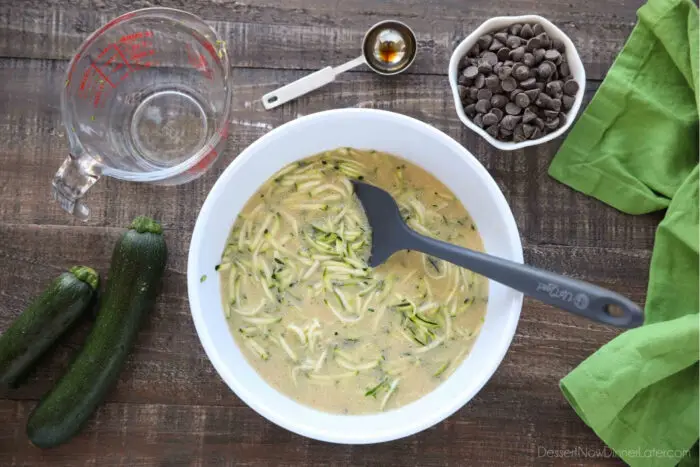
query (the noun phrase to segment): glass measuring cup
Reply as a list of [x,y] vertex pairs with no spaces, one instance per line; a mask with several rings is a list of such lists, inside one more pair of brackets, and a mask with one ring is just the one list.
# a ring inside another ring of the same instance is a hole
[[61,97],[62,121],[67,131],[70,152],[53,179],[53,196],[65,210],[84,220],[89,217],[89,209],[81,199],[102,174],[123,180],[168,185],[185,183],[202,175],[213,163],[224,148],[228,129],[232,87],[226,43],[219,39],[215,31],[195,15],[174,9],[162,8],[148,8],[127,13],[107,23],[87,38],[69,64]]

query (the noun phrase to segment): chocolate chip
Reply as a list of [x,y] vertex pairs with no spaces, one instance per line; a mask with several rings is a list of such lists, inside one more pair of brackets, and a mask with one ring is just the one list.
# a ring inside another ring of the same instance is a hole
[[541,47],[542,47],[542,45],[540,41],[537,37],[532,37],[534,38],[529,39],[526,45],[526,50],[529,51],[533,51]]
[[515,143],[516,142],[521,142],[526,140],[527,139],[524,134],[523,129],[523,125],[521,124],[515,127],[513,135]]
[[496,115],[490,112],[486,114],[485,114],[482,119],[484,126],[488,126],[495,125],[499,120]]
[[534,102],[541,91],[538,89],[532,89],[530,90],[525,91],[525,93],[529,98],[531,102]]
[[473,81],[469,79],[464,76],[465,75],[460,74],[458,78],[458,84],[459,84],[463,86],[467,86],[471,84],[472,82]]
[[504,44],[507,42],[508,34],[505,32],[499,32],[495,34],[494,35],[494,39]]
[[521,108],[525,108],[529,106],[530,104],[530,98],[524,93],[518,93],[520,94],[516,95],[514,100],[515,104],[521,107]]
[[511,51],[508,47],[503,47],[497,51],[497,59],[503,62],[509,59]]
[[552,38],[552,47],[561,53],[565,53],[565,45],[563,41],[557,38]]
[[556,130],[559,126],[560,122],[558,117],[555,118],[549,121],[544,124],[547,129],[552,130]]
[[470,104],[464,107],[465,114],[470,118],[473,118],[476,114],[475,104]]
[[579,87],[578,82],[572,79],[570,79],[565,82],[563,86],[563,92],[568,95],[571,96],[575,96],[579,89]]
[[554,72],[556,68],[554,64],[548,61],[544,61],[537,66],[538,74],[541,79],[545,80],[551,76]]
[[538,118],[536,114],[529,108],[528,108],[524,111],[522,120],[524,123],[528,123]]
[[502,80],[500,84],[501,84],[502,89],[507,92],[511,92],[517,88],[517,84],[515,79],[511,77]]
[[500,41],[496,39],[494,39],[489,47],[488,51],[496,52],[505,46],[504,45],[501,41]]
[[556,111],[560,111],[562,106],[562,102],[560,98],[555,98],[553,99],[552,99],[549,105],[549,108]]
[[523,124],[523,132],[526,138],[530,138],[534,132],[535,128],[535,127],[529,124]]
[[475,44],[474,44],[471,49],[467,52],[467,55],[470,57],[478,57],[478,56],[480,52],[480,48],[478,44],[479,43]]
[[561,63],[561,53],[555,49],[550,49],[545,52],[545,59],[555,63]]
[[567,122],[567,118],[566,114],[560,112],[559,118],[560,122],[559,127],[563,127]]
[[521,38],[517,36],[512,35],[510,36],[509,36],[506,42],[506,45],[512,49],[514,49],[518,47],[522,44],[522,40]]
[[514,115],[505,115],[502,120],[501,123],[501,127],[510,131],[512,131],[520,121],[522,117]]
[[520,64],[513,66],[512,74],[515,78],[521,81],[525,80],[529,78],[529,69],[526,65]]
[[559,71],[561,76],[564,77],[568,77],[570,74],[570,68],[568,63],[564,61],[559,66]]
[[476,66],[469,66],[463,70],[462,74],[465,78],[469,79],[473,79],[477,76],[479,72]]
[[481,73],[487,74],[492,72],[493,66],[493,65],[486,60],[482,58],[479,62],[477,69],[478,72]]
[[539,23],[535,23],[532,29],[534,34],[537,35],[544,33],[544,27]]
[[550,47],[551,45],[551,40],[549,36],[548,36],[546,32],[542,32],[542,33],[537,35],[536,37],[539,41],[542,47],[546,49]]
[[474,86],[477,88],[481,88],[484,86],[485,82],[485,76],[482,74],[477,74],[477,75],[474,79]]
[[492,107],[497,108],[504,108],[508,101],[507,97],[501,94],[496,94],[492,96],[491,101]]
[[494,124],[486,128],[486,132],[494,138],[498,136],[498,134],[499,130],[498,125]]
[[482,54],[481,58],[491,65],[493,65],[492,66],[499,62],[496,53],[489,51],[487,51]]
[[572,97],[567,95],[563,95],[565,96],[562,96],[562,108],[568,111],[572,108],[575,101],[576,100]]
[[537,83],[536,82],[535,78],[528,78],[520,83],[520,85],[523,89],[527,89],[526,90],[535,88]]
[[539,107],[543,109],[549,109],[552,101],[552,98],[545,93],[540,93],[538,97],[535,102],[535,104]]
[[475,102],[479,99],[477,97],[478,95],[478,91],[479,89],[475,87],[471,87],[470,89],[469,87],[469,99]]
[[520,32],[520,36],[525,39],[529,39],[533,37],[534,37],[534,32],[531,25],[529,24],[525,24]]
[[522,62],[529,67],[531,67],[535,65],[535,58],[533,54],[531,53],[525,53],[523,59],[522,57]]
[[481,50],[485,50],[489,48],[490,44],[492,43],[493,37],[487,34],[482,36],[477,39],[477,43],[479,46]]
[[547,119],[547,120],[551,120],[554,118],[558,118],[559,112],[554,110],[546,110],[545,109],[544,114]]
[[522,34],[522,30],[526,25],[525,26],[521,24],[517,23],[512,25],[511,25],[509,30],[511,34],[516,35],[520,35]]
[[541,63],[544,59],[546,53],[545,49],[541,48],[534,50],[533,54],[535,59],[535,64],[537,64]]
[[460,100],[464,101],[463,100],[468,97],[468,88],[464,86],[458,85],[457,87]]
[[502,66],[497,72],[499,79],[503,80],[511,76],[512,72],[512,68],[508,66]]
[[482,118],[483,120],[483,114],[479,113],[477,113],[475,117],[473,119],[473,123],[479,127],[483,128],[483,123]]
[[501,90],[500,81],[498,77],[494,75],[489,75],[485,80],[486,86],[493,92],[497,92]]
[[539,138],[542,136],[542,132],[539,128],[535,128],[531,136],[530,135],[530,139],[534,140]]
[[485,113],[489,111],[491,107],[490,101],[485,99],[482,99],[477,101],[475,108],[478,113]]
[[508,140],[513,134],[512,130],[509,130],[505,128],[504,129],[502,125],[501,126],[499,130],[499,137],[504,140]]
[[525,54],[525,47],[521,46],[519,46],[511,51],[509,57],[511,59],[515,62],[518,62],[522,60]]
[[504,115],[504,112],[499,108],[492,108],[491,111],[491,113],[497,117],[500,122]]
[[492,96],[492,92],[489,89],[483,88],[478,91],[477,96],[477,100],[490,100]]
[[550,82],[546,84],[546,92],[552,97],[558,97],[561,95],[563,83],[559,80],[555,80]]
[[514,62],[511,60],[508,60],[504,61],[504,66],[509,66],[513,67],[514,66]]
[[535,126],[541,130],[544,129],[544,121],[540,118],[539,117],[535,119],[534,120],[533,122]]
[[505,107],[505,111],[510,115],[518,115],[522,112],[522,108],[515,104],[511,102],[508,102]]

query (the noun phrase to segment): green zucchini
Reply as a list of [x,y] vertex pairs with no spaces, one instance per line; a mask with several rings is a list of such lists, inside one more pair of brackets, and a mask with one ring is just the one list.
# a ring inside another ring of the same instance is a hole
[[58,276],[22,313],[0,337],[0,390],[17,387],[24,378],[34,367],[40,358],[71,326],[91,306],[98,284],[99,276],[93,269],[83,266],[76,266]]
[[131,228],[118,240],[113,253],[105,294],[102,299],[97,317],[83,347],[65,374],[48,394],[44,396],[28,418],[27,435],[34,445],[44,448],[57,446],[67,441],[79,432],[116,383],[126,360],[134,344],[143,321],[154,305],[166,262],[167,252],[160,225],[148,218],[139,217],[132,223]]

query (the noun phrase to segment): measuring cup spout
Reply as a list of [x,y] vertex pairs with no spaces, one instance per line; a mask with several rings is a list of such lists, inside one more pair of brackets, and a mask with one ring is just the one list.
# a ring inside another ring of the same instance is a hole
[[76,156],[72,154],[66,158],[54,177],[52,184],[52,190],[53,198],[58,201],[62,208],[79,219],[85,221],[89,218],[90,210],[81,199],[87,191],[99,178],[99,168],[96,161],[84,152],[81,156]]

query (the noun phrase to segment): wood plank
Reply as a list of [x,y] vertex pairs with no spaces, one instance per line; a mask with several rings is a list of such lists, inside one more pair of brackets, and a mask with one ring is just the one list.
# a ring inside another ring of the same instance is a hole
[[[199,208],[217,177],[239,152],[266,132],[300,116],[340,106],[378,108],[410,115],[438,127],[469,149],[492,174],[511,206],[522,235],[526,262],[612,288],[643,304],[655,227],[661,215],[628,216],[553,181],[545,172],[562,139],[534,148],[508,153],[496,151],[460,123],[455,114],[445,75],[452,48],[484,20],[495,15],[541,12],[570,35],[579,49],[589,77],[586,100],[591,97],[635,24],[635,12],[644,0],[595,0],[576,4],[549,0],[526,0],[512,4],[484,0],[394,0],[328,0],[175,0],[106,2],[102,0],[26,0],[20,5],[0,1],[0,133],[4,138],[0,158],[0,334],[57,273],[74,264],[88,264],[106,275],[114,242],[132,218],[141,213],[159,218],[166,230],[169,258],[163,290],[115,387],[79,437],[58,449],[42,451],[30,445],[24,432],[26,418],[37,401],[60,376],[90,329],[88,318],[58,345],[22,387],[0,397],[0,465],[66,466],[343,465],[409,466],[460,465],[562,466],[562,458],[545,454],[546,450],[575,453],[564,461],[568,465],[624,465],[573,412],[558,388],[559,379],[620,332],[526,298],[514,341],[499,369],[478,395],[449,419],[409,439],[372,446],[341,446],[304,439],[269,423],[241,402],[217,375],[201,347],[190,316],[186,286],[187,248]],[[87,35],[118,14],[153,4],[184,9],[204,17],[227,42],[233,58],[234,97],[228,150],[209,173],[194,183],[166,188],[102,179],[88,196],[94,215],[86,225],[75,221],[50,200],[49,181],[67,151],[58,98],[67,61]],[[313,70],[356,57],[365,28],[387,16],[405,20],[418,32],[419,58],[408,74],[386,80],[361,68],[342,76],[335,84],[274,111],[263,111],[258,97]]]
[[[507,392],[508,399],[488,400],[480,397],[445,421],[415,436],[390,443],[365,446],[345,446],[314,441],[290,433],[268,422],[246,407],[147,404],[141,405],[110,403],[102,406],[83,432],[69,443],[51,450],[39,450],[28,442],[23,428],[33,404],[23,401],[0,401],[0,418],[5,421],[0,427],[0,464],[7,466],[30,465],[59,467],[81,465],[95,465],[100,467],[153,465],[168,466],[238,465],[311,466],[348,465],[391,466],[457,466],[465,464],[483,466],[538,466],[561,465],[561,458],[543,455],[545,449],[583,449],[591,454],[575,457],[575,465],[624,465],[610,453],[558,398],[548,394],[516,390]],[[541,407],[539,413],[523,413],[522,407]]]
[[[216,374],[200,344],[190,317],[185,274],[190,234],[188,230],[172,229],[165,232],[169,256],[162,292],[155,309],[141,332],[133,354],[116,388],[107,399],[114,402],[241,406],[241,402],[232,394]],[[0,271],[6,271],[0,278],[0,332],[4,331],[19,312],[61,271],[75,264],[87,264],[106,276],[113,246],[123,229],[111,227],[67,227],[0,224]],[[498,384],[512,391],[524,387],[550,394],[557,391],[557,381],[581,361],[615,336],[618,331],[527,299],[512,348],[497,374]],[[649,256],[648,252],[611,249],[528,245],[525,252],[526,259],[534,265],[569,274],[621,292],[639,303],[644,300]],[[85,323],[75,334],[68,337],[54,354],[31,377],[26,385],[8,394],[11,399],[38,399],[64,370],[71,356],[83,342],[90,323]],[[500,388],[488,397],[499,398]]]
[[[483,0],[470,3],[467,9],[461,1],[402,2],[398,0],[377,3],[369,1],[350,2],[296,1],[274,6],[247,5],[237,1],[230,9],[203,0],[189,3],[183,8],[202,15],[228,44],[234,67],[314,70],[330,65],[338,65],[357,56],[366,29],[383,17],[394,17],[405,20],[415,29],[419,45],[418,59],[408,73],[445,75],[453,48],[488,17],[506,14],[527,14],[540,10],[560,27],[576,44],[590,79],[602,79],[630,33],[634,22],[634,13],[642,1],[587,2],[574,8],[555,0],[540,0],[536,3],[520,2],[504,10],[502,5]],[[136,0],[123,4],[117,9],[107,6],[82,8],[79,2],[62,2],[65,8],[55,9],[51,1],[33,0],[18,7],[0,7],[0,56],[19,58],[69,59],[88,35],[119,13],[126,12],[143,3]],[[158,4],[184,7],[179,1],[165,1]],[[370,14],[367,10],[380,10]]]
[[[88,200],[93,212],[89,224],[99,226],[123,226],[146,208],[153,215],[159,217],[167,228],[193,229],[198,210],[212,185],[228,163],[244,148],[268,131],[301,115],[339,107],[368,107],[400,112],[432,124],[460,142],[473,153],[490,172],[509,201],[522,235],[528,243],[613,248],[651,249],[658,216],[628,216],[556,182],[547,175],[547,167],[562,138],[536,147],[507,153],[496,150],[462,124],[456,116],[447,83],[440,76],[406,75],[388,81],[369,73],[353,73],[319,91],[273,111],[262,111],[259,98],[279,81],[290,81],[302,75],[297,71],[250,69],[235,69],[234,74],[235,87],[228,150],[201,180],[177,187],[161,187],[102,179],[89,193]],[[0,128],[6,141],[0,150],[3,170],[0,174],[0,217],[16,223],[65,225],[80,225],[50,200],[50,180],[67,151],[67,140],[60,120],[59,91],[65,65],[64,61],[0,59],[0,78],[4,91],[0,96],[0,108],[9,109],[0,116]],[[597,86],[591,83],[587,95],[588,100]]]
[[[157,6],[184,9],[199,16],[219,20],[230,20],[233,15],[241,21],[263,23],[269,22],[308,25],[323,24],[332,26],[358,20],[360,16],[372,17],[392,17],[396,15],[428,21],[467,19],[475,15],[492,15],[541,14],[549,18],[563,21],[582,20],[592,20],[605,17],[615,19],[619,22],[633,21],[635,11],[643,4],[642,0],[633,1],[617,0],[604,1],[596,0],[575,6],[554,0],[525,0],[513,5],[499,5],[487,0],[473,0],[467,9],[461,0],[386,0],[379,2],[364,0],[345,0],[341,2],[330,2],[322,0],[287,0],[283,2],[276,0],[188,0],[159,0]],[[92,10],[112,15],[149,6],[142,0],[126,0],[116,5],[105,1],[85,0],[61,0],[60,5],[63,9],[82,10]],[[48,0],[28,0],[22,4],[27,8],[41,10],[55,6],[56,2]]]

